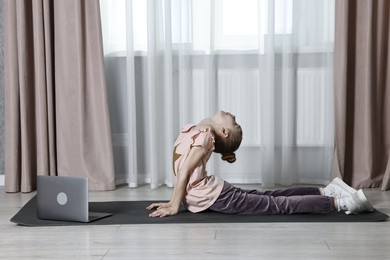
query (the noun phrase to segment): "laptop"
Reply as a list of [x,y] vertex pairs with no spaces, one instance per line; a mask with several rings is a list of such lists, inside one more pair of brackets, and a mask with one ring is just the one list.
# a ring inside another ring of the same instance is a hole
[[37,215],[39,219],[84,222],[90,222],[107,217],[111,216],[111,213],[93,212],[89,212],[88,187],[88,177],[54,176],[37,176]]

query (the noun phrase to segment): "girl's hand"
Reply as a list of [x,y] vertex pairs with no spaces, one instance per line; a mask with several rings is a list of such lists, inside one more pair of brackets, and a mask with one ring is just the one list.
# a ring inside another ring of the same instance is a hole
[[148,210],[157,209],[148,216],[152,217],[163,217],[176,214],[179,212],[180,204],[185,197],[186,190],[186,186],[190,175],[196,167],[202,163],[202,159],[206,152],[204,148],[200,146],[193,146],[190,151],[185,162],[177,174],[176,183],[172,197],[169,203],[153,203],[147,207]]
[[[175,208],[171,206],[166,207],[158,207],[157,210],[156,210],[150,214],[149,213],[149,217],[165,217],[170,215],[174,215],[178,213],[178,209]],[[164,203],[164,206],[166,206],[167,203]],[[152,203],[151,207],[153,205]],[[148,209],[150,207],[149,205]]]
[[153,203],[150,205],[145,209],[150,210],[151,210],[155,208],[159,209],[162,208],[166,208],[171,207],[171,203]]

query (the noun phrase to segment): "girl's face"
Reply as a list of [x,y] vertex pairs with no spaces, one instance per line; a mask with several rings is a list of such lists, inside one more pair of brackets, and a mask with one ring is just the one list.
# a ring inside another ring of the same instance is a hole
[[235,116],[228,112],[223,111],[219,110],[213,117],[213,120],[217,123],[221,125],[223,127],[230,130],[231,131],[238,132],[238,133],[242,132],[241,127],[236,121]]

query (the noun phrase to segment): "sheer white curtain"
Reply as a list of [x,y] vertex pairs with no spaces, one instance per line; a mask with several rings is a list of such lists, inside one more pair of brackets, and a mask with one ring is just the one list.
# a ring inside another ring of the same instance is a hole
[[301,183],[325,183],[330,179],[333,153],[333,105],[332,101],[333,63],[334,1],[326,0],[155,0],[101,0],[102,23],[105,53],[106,73],[114,147],[117,183],[127,183],[132,187],[149,182],[152,188],[165,184],[173,187],[172,168],[172,145],[182,126],[188,123],[195,123],[221,109],[235,114],[244,131],[244,138],[237,155],[237,161],[231,165],[224,162],[217,155],[213,155],[208,166],[208,172],[234,183],[261,183],[265,185]]

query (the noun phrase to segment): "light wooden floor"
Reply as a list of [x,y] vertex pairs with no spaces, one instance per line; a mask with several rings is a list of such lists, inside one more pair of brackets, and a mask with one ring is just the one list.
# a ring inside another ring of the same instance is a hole
[[[323,259],[390,259],[390,221],[375,223],[283,223],[207,224],[130,225],[59,227],[24,227],[13,224],[8,220],[36,193],[24,194],[6,194],[3,187],[0,187],[0,259],[7,259],[171,259]],[[123,186],[112,192],[90,192],[90,201],[137,200],[166,200],[170,198],[171,190],[165,187],[155,190],[150,190],[148,186],[133,189]],[[376,189],[364,190],[367,197],[377,209],[390,215],[390,191],[384,192]],[[249,185],[253,187],[262,189],[258,186]]]

